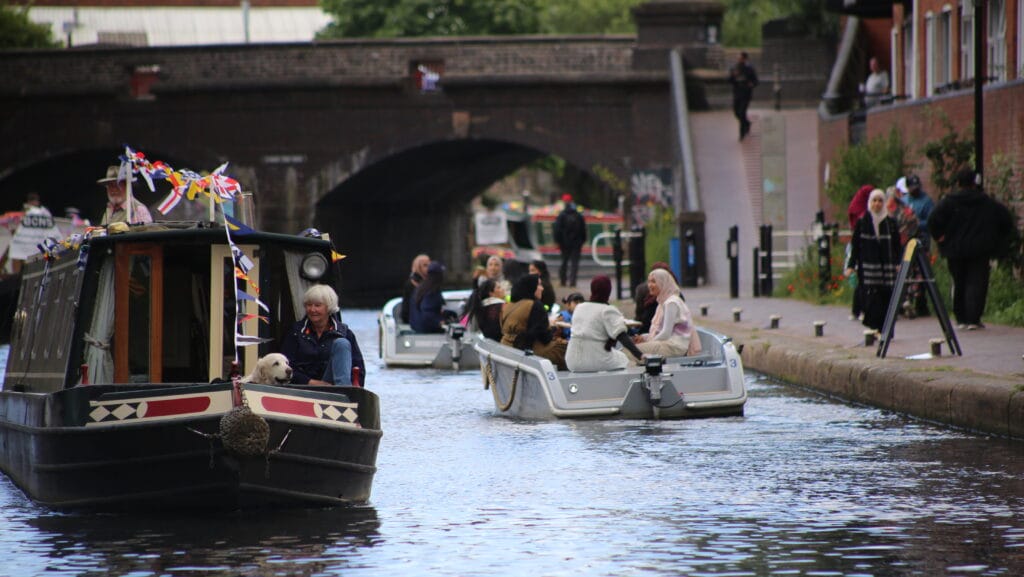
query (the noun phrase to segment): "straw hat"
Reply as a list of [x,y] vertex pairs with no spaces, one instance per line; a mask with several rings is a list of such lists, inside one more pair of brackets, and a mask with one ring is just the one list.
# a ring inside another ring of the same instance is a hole
[[[112,165],[107,168],[106,175],[105,177],[97,180],[97,184],[104,185],[110,182],[121,181],[124,180],[119,178],[120,167],[116,165]],[[134,183],[137,179],[133,176],[131,180]]]

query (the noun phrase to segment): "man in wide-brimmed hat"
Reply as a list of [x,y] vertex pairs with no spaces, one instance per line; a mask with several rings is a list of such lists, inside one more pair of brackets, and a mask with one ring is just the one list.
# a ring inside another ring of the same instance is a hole
[[[104,226],[116,222],[128,222],[128,216],[126,208],[127,198],[127,187],[125,181],[119,174],[119,166],[108,166],[105,177],[97,180],[98,184],[105,186],[107,192],[108,202],[100,224]],[[138,224],[149,223],[153,221],[152,217],[147,207],[133,196],[131,200],[131,224]],[[136,178],[132,177],[133,183]]]

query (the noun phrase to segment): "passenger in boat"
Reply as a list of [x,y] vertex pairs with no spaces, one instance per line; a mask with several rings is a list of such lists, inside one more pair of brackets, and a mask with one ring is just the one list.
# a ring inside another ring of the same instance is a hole
[[541,301],[545,308],[550,311],[556,301],[556,293],[550,279],[550,275],[546,263],[541,260],[535,260],[530,263],[528,268],[529,274],[535,274],[539,276],[543,289]]
[[421,282],[425,279],[430,261],[429,255],[424,254],[419,254],[413,260],[411,266],[411,271],[403,287],[403,294],[400,312],[400,323],[409,324],[410,320],[410,313],[413,301],[414,294]]
[[288,358],[293,370],[292,383],[297,384],[352,386],[352,368],[357,367],[365,385],[365,364],[355,336],[349,327],[340,321],[337,293],[328,285],[315,285],[306,291],[303,300],[306,314],[284,338],[280,352]]
[[648,289],[659,303],[649,331],[633,337],[638,349],[646,354],[654,354],[667,357],[699,354],[701,350],[700,339],[690,310],[680,296],[680,290],[672,274],[664,269],[655,269],[648,275]]
[[486,275],[477,279],[477,286],[485,279],[490,279],[501,285],[506,294],[511,294],[511,283],[504,277],[504,260],[497,255],[493,255],[488,258],[485,271]]
[[635,358],[642,359],[644,355],[629,337],[625,317],[616,307],[610,305],[608,301],[611,293],[611,280],[605,275],[596,275],[591,281],[591,300],[577,305],[573,314],[572,338],[569,340],[566,355],[566,365],[570,371],[585,372],[624,369],[629,363],[629,358],[622,352],[615,348],[616,341],[632,353]]
[[[104,226],[117,222],[129,222],[126,208],[127,196],[127,187],[124,179],[119,178],[119,166],[109,166],[105,177],[97,180],[98,184],[105,186],[108,200],[108,204],[102,217],[100,224]],[[147,206],[133,196],[131,200],[131,224],[141,224],[154,222]],[[135,177],[132,177],[132,182],[136,181]]]
[[[650,326],[657,309],[658,303],[656,297],[650,294],[648,287],[647,280],[637,286],[634,290],[635,313],[634,318],[641,323],[638,329],[638,333],[645,333],[650,331]],[[652,264],[651,270],[665,270],[671,272],[669,264],[663,261],[659,261]],[[680,293],[680,298],[685,301],[685,297]]]
[[413,297],[410,314],[410,325],[415,333],[443,333],[445,329],[444,307],[446,303],[441,291],[444,279],[444,266],[439,262],[431,262],[427,269],[427,273],[424,281],[420,283]]
[[555,333],[555,328],[550,325],[547,313],[540,301],[543,289],[539,276],[534,274],[527,274],[516,281],[512,288],[511,303],[504,308],[501,316],[502,344],[523,350],[532,350],[534,354],[548,359],[561,370],[566,370],[565,359],[567,342]]
[[[572,325],[573,313],[577,305],[586,301],[585,297],[580,292],[573,292],[563,298],[562,302],[564,306],[557,314],[557,320],[564,323]],[[562,336],[568,341],[571,336],[571,328],[562,328]]]
[[470,329],[480,332],[487,338],[500,342],[502,337],[501,326],[501,313],[506,303],[506,295],[502,286],[491,279],[485,279],[474,291],[468,303],[468,325]]

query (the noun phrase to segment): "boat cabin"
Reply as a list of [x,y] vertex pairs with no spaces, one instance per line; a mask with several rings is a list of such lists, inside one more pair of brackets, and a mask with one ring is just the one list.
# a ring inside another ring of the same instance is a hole
[[229,377],[235,360],[236,328],[241,341],[258,343],[238,348],[239,374],[251,373],[259,356],[278,350],[285,334],[304,313],[302,298],[308,287],[318,283],[336,286],[336,267],[331,265],[332,250],[329,240],[268,233],[254,233],[233,236],[234,245],[244,253],[249,272],[239,279],[225,229],[208,223],[163,223],[132,227],[130,232],[89,238],[76,247],[26,262],[12,328],[12,339],[4,386],[5,390],[46,393],[81,384],[120,384],[205,383]]

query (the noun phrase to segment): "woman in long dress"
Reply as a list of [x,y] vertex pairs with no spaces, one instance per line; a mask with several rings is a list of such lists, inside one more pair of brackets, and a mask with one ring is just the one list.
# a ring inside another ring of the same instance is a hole
[[568,344],[566,356],[566,364],[569,370],[582,372],[624,369],[629,364],[629,360],[625,354],[613,347],[618,341],[637,358],[642,358],[643,354],[629,338],[625,318],[619,310],[608,303],[611,291],[611,281],[606,275],[598,275],[592,278],[590,301],[578,304],[573,312],[572,323],[572,336]]
[[885,192],[876,188],[869,196],[868,211],[858,222],[854,229],[851,244],[851,252],[847,272],[848,277],[856,269],[859,282],[863,283],[863,325],[875,330],[882,330],[894,286],[900,260],[900,238],[899,225],[887,212],[885,206]]
[[665,357],[682,356],[699,354],[701,350],[700,340],[691,312],[680,296],[680,290],[671,273],[661,269],[655,269],[648,275],[648,287],[651,295],[656,297],[658,305],[648,333],[637,335],[634,339],[640,351],[648,355],[657,354]]

